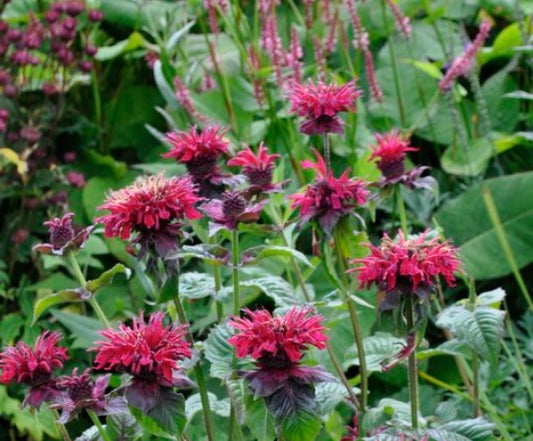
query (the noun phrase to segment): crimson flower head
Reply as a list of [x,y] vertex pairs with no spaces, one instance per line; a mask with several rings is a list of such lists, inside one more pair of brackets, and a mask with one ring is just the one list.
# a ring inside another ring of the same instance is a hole
[[222,130],[219,126],[213,125],[200,130],[195,126],[188,131],[171,132],[167,134],[167,140],[172,146],[171,150],[162,156],[168,158],[172,158],[186,166],[189,174],[195,178],[201,179],[209,177],[216,169],[216,162],[221,155],[227,154],[228,150],[228,142],[224,137],[228,129]]
[[352,111],[356,112],[356,101],[361,95],[361,91],[357,89],[355,79],[341,86],[319,82],[315,84],[310,81],[307,85],[296,83],[293,84],[292,89],[289,95],[289,99],[292,105],[291,111],[304,118],[300,126],[300,132],[309,135],[315,134],[332,133],[343,134],[343,123],[338,114],[342,112]]
[[195,205],[200,199],[196,194],[195,187],[189,177],[182,177],[166,178],[161,174],[142,177],[129,186],[110,193],[104,203],[98,209],[110,212],[94,220],[104,224],[106,237],[118,237],[127,241],[134,232],[137,236],[133,243],[140,243],[140,249],[139,258],[143,257],[147,251],[154,250],[158,256],[165,258],[170,256],[178,248],[177,240],[181,233],[182,222],[186,219],[192,220],[200,218],[201,214],[196,210]]
[[430,230],[426,230],[422,235],[406,238],[400,230],[397,241],[393,240],[386,234],[382,238],[380,246],[367,245],[371,252],[367,257],[351,261],[361,265],[348,271],[357,272],[361,288],[370,287],[375,284],[379,289],[386,292],[380,306],[381,311],[395,308],[405,296],[414,295],[423,300],[427,299],[434,290],[438,277],[442,276],[449,286],[454,286],[455,282],[454,273],[461,270],[461,264],[457,249],[447,242],[440,243],[438,238],[426,240]]
[[236,189],[231,191],[227,191],[222,195],[222,199],[213,199],[199,207],[204,213],[212,219],[209,229],[211,235],[215,234],[219,229],[236,230],[240,223],[249,223],[257,221],[260,217],[261,210],[268,203],[268,199],[257,202],[252,202],[246,199],[244,194]]
[[62,393],[54,402],[50,407],[54,409],[61,409],[60,423],[64,424],[77,416],[82,409],[90,409],[98,415],[107,415],[119,413],[127,411],[127,405],[125,401],[122,397],[110,397],[106,396],[105,391],[109,383],[110,375],[101,376],[95,380],[90,375],[90,369],[85,370],[81,375],[78,375],[78,371],[76,367],[70,376],[64,376],[58,379],[57,384]]
[[172,325],[164,326],[163,322],[164,316],[163,312],[152,313],[147,323],[142,312],[139,318],[134,318],[132,327],[120,323],[118,330],[108,329],[100,332],[108,340],[96,342],[96,347],[90,349],[97,352],[95,359],[95,367],[106,371],[131,374],[133,379],[127,390],[126,396],[130,404],[147,411],[154,407],[160,394],[162,388],[190,386],[191,382],[181,371],[177,362],[192,356],[191,348],[184,338],[187,332],[185,325]]
[[33,248],[33,250],[43,254],[52,254],[60,256],[64,256],[69,252],[80,250],[88,239],[93,226],[82,229],[75,230],[73,226],[72,219],[75,213],[69,212],[60,218],[56,218],[42,223],[49,228],[49,243],[36,244]]
[[19,342],[14,346],[7,347],[4,352],[0,353],[0,368],[3,372],[0,378],[3,385],[13,382],[30,386],[30,391],[23,404],[37,408],[45,401],[50,401],[58,395],[58,391],[56,381],[52,376],[54,369],[62,367],[64,361],[68,359],[66,348],[58,346],[61,336],[58,332],[44,331],[37,339],[33,349],[24,342]]
[[356,208],[366,203],[369,193],[365,188],[365,182],[360,179],[349,178],[347,169],[339,178],[335,178],[330,170],[328,171],[324,160],[318,152],[314,150],[317,160],[317,164],[310,161],[303,161],[301,166],[305,169],[314,169],[316,173],[316,180],[308,186],[303,193],[294,194],[288,198],[292,200],[291,208],[299,207],[301,215],[300,225],[312,221],[317,221],[324,232],[330,237],[336,224],[341,217],[350,213]]
[[256,397],[263,397],[268,408],[279,418],[283,417],[299,409],[312,410],[316,407],[313,383],[332,380],[331,376],[320,367],[306,367],[299,365],[304,353],[311,345],[321,349],[325,349],[327,338],[321,315],[311,314],[312,309],[294,307],[282,316],[275,317],[267,310],[252,311],[245,309],[246,317],[234,317],[229,325],[240,331],[227,341],[235,347],[237,357],[243,358],[249,355],[253,358],[257,369],[240,374],[248,381]]
[[256,154],[248,147],[241,151],[233,158],[228,161],[228,166],[239,166],[243,168],[243,173],[246,177],[252,188],[254,193],[267,192],[277,190],[281,185],[272,184],[273,173],[275,166],[275,161],[280,158],[280,154],[269,154],[267,148],[261,143]]

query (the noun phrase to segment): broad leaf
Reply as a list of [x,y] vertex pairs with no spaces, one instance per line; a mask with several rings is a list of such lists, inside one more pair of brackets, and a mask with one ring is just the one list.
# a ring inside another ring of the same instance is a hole
[[281,428],[284,440],[289,441],[314,441],[319,433],[321,426],[321,421],[318,416],[309,412],[302,411],[298,411],[292,413],[281,421]]
[[[228,398],[222,399],[224,400],[219,400],[216,395],[212,393],[208,393],[209,405],[212,412],[223,417],[228,418],[230,414],[230,404]],[[191,420],[193,416],[197,413],[202,411],[201,395],[197,393],[187,398],[185,402],[185,411],[187,418],[187,420]]]
[[[205,356],[211,363],[210,372],[211,376],[225,380],[228,379],[233,370],[233,366],[234,348],[227,341],[234,333],[233,329],[226,323],[222,323],[213,328],[204,344]],[[240,359],[238,362],[238,366],[243,366],[244,364]]]
[[258,441],[272,441],[276,438],[275,425],[275,421],[273,415],[269,412],[264,403],[262,398],[254,399],[250,397],[246,406],[246,421],[247,425],[257,440]]
[[301,303],[297,297],[295,291],[291,285],[282,278],[277,276],[267,276],[269,277],[264,277],[241,282],[240,286],[258,288],[268,296],[273,299],[278,307],[290,306]]
[[180,296],[191,299],[197,299],[214,296],[215,292],[215,285],[214,278],[210,274],[194,272],[187,272],[180,275],[179,282],[179,290]]
[[76,339],[72,345],[72,348],[89,348],[94,346],[94,342],[102,338],[98,331],[103,328],[102,327],[101,323],[96,319],[53,309],[52,314],[61,324],[67,328]]
[[228,262],[230,258],[230,254],[227,249],[217,245],[201,244],[202,245],[187,246],[183,246],[180,251],[178,255],[180,257],[192,257],[200,259],[210,264],[223,264]]
[[296,250],[289,247],[269,245],[264,245],[247,249],[242,255],[242,260],[244,264],[255,264],[264,258],[275,257],[292,258],[312,268],[313,266],[304,254]]
[[110,269],[101,273],[97,279],[91,280],[87,282],[86,289],[91,292],[94,293],[99,289],[108,285],[112,283],[114,276],[118,274],[124,274],[128,280],[131,274],[131,270],[122,264],[116,264]]
[[122,413],[111,415],[106,418],[106,430],[114,441],[127,441],[135,439],[141,435],[142,431],[135,418],[131,413],[124,412]]
[[71,302],[78,302],[82,300],[82,292],[78,289],[69,289],[47,295],[37,300],[34,307],[32,323],[33,325],[45,311],[49,308],[57,305],[62,303]]
[[[401,351],[406,344],[405,340],[386,333],[379,332],[374,335],[364,339],[364,345],[367,369],[371,372],[382,372],[382,362],[394,357],[397,353]],[[359,360],[356,346],[354,345],[346,350],[344,366],[346,368],[354,365],[359,366]]]
[[343,384],[334,382],[322,382],[315,385],[316,401],[318,405],[318,410],[320,415],[326,415],[334,409],[348,396],[348,392]]

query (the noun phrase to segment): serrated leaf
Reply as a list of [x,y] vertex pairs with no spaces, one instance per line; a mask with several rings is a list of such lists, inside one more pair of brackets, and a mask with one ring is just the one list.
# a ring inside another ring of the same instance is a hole
[[180,296],[191,299],[197,299],[214,296],[215,292],[215,282],[213,276],[207,273],[189,272],[180,275],[179,280],[179,290]]
[[53,309],[52,314],[61,324],[67,328],[76,339],[72,345],[72,348],[88,348],[93,347],[95,341],[101,339],[101,335],[98,331],[103,328],[100,321],[96,319]]
[[[382,362],[395,356],[406,344],[405,340],[387,333],[379,332],[374,335],[364,339],[365,354],[367,369],[370,372],[382,372]],[[354,345],[346,350],[344,365],[345,369],[354,365],[359,366],[359,360],[357,351],[357,347]]]
[[240,286],[249,288],[252,287],[259,289],[275,301],[276,305],[280,307],[291,306],[300,303],[292,286],[282,278],[277,276],[270,276],[240,282]]
[[309,412],[302,411],[298,411],[292,413],[281,421],[281,428],[284,440],[289,441],[314,441],[320,430],[321,426],[321,421],[318,416]]
[[247,249],[243,254],[242,252],[242,260],[244,264],[255,264],[264,258],[273,257],[277,257],[292,258],[312,268],[313,266],[304,254],[296,250],[289,247],[269,245],[263,245]]
[[455,305],[445,309],[439,315],[436,323],[438,327],[449,329],[454,336],[461,342],[465,343],[477,354],[483,359],[493,363],[497,362],[497,357],[499,352],[500,342],[503,332],[505,312],[488,307],[482,306],[477,306],[473,312],[461,305]]
[[272,441],[276,438],[275,423],[273,415],[269,412],[264,403],[263,399],[253,399],[251,396],[246,407],[246,421],[247,425],[258,441]]
[[234,348],[226,341],[234,334],[234,330],[226,323],[218,325],[212,329],[204,344],[205,357],[211,362],[210,371],[211,376],[217,378],[225,380],[228,378],[233,369]]
[[33,314],[32,325],[35,324],[39,317],[48,309],[59,304],[69,302],[78,302],[82,300],[81,293],[79,289],[68,289],[53,293],[45,296],[37,300],[34,307]]
[[427,350],[417,351],[416,356],[417,360],[421,361],[430,358],[434,356],[442,355],[457,356],[461,356],[467,359],[471,358],[471,352],[468,346],[454,338],[450,340],[446,341],[437,347]]
[[110,269],[100,274],[100,276],[96,279],[88,281],[86,285],[86,289],[91,292],[94,293],[99,289],[112,283],[114,276],[118,274],[124,274],[128,280],[131,274],[131,270],[120,263],[115,265]]
[[137,423],[136,418],[130,413],[125,412],[111,415],[106,418],[106,430],[112,438],[113,441],[130,441],[139,437],[142,433],[141,428]]
[[[208,393],[209,405],[212,412],[220,416],[227,418],[230,416],[230,404],[228,399],[219,400],[216,395],[212,393]],[[187,418],[187,420],[191,420],[195,414],[202,411],[201,397],[199,393],[196,393],[187,398],[185,402],[185,411]]]
[[461,435],[472,441],[485,441],[491,439],[493,439],[495,426],[494,424],[482,418],[455,421],[451,421],[443,425],[442,429]]
[[228,262],[230,257],[230,253],[227,249],[217,245],[201,244],[202,245],[186,246],[182,246],[180,251],[177,256],[183,258],[190,257],[194,257],[202,260],[210,264],[217,264],[219,265]]
[[[344,385],[334,382],[322,382],[315,385],[315,391],[316,401],[318,405],[320,415],[324,415],[330,412],[337,407],[337,405],[343,401],[348,395],[348,393]],[[354,389],[356,394],[359,392]]]
[[494,308],[499,309],[500,305],[503,301],[506,295],[505,291],[501,288],[497,288],[491,291],[482,293],[477,296],[476,300],[476,304],[480,306],[489,306]]

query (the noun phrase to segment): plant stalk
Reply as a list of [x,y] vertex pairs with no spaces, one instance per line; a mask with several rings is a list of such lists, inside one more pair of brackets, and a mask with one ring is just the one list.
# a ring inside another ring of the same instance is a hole
[[324,134],[324,152],[326,167],[326,169],[329,173],[331,169],[331,164],[330,139],[327,132],[325,133]]
[[407,220],[405,205],[403,197],[401,191],[401,185],[397,184],[395,189],[397,200],[398,208],[400,219],[400,223],[403,234],[406,236],[408,235],[408,231]]
[[91,410],[87,408],[86,407],[86,412],[92,421],[95,426],[97,427],[99,433],[104,441],[112,441],[111,437],[109,435],[102,425],[97,415]]
[[[80,284],[81,288],[85,289],[87,284],[86,279],[73,253],[69,253],[67,257],[68,262],[70,266],[73,271],[76,278]],[[91,297],[89,298],[89,302],[94,311],[103,325],[107,328],[111,327],[110,323],[101,307],[100,306],[94,294],[91,294]]]
[[[207,388],[205,378],[199,361],[193,368],[200,396],[207,438],[210,441],[215,441],[214,428],[211,412]],[[175,289],[175,294],[173,297],[173,302],[175,306],[177,315],[180,323],[188,325],[188,321],[182,304],[179,292],[179,268],[174,277]],[[187,329],[187,333],[185,337],[191,346],[194,347],[194,339],[188,327]]]
[[64,424],[60,423],[59,420],[60,416],[57,410],[53,409],[52,411],[56,420],[56,424],[63,440],[64,441],[72,441],[72,440]]
[[239,272],[238,268],[239,262],[239,243],[238,230],[232,230],[232,245],[233,287],[234,292],[233,295],[234,308],[233,312],[236,317],[240,314],[240,301],[239,297],[240,293],[239,280]]
[[[481,415],[480,407],[479,394],[479,358],[477,354],[472,350],[472,368],[473,390],[473,417],[476,418]],[[469,283],[469,301],[468,308],[472,311],[474,311],[476,307],[476,294],[474,282],[472,278]]]
[[[411,411],[411,422],[413,431],[418,429],[418,411],[419,407],[418,392],[418,376],[417,372],[416,347],[409,356],[408,361],[408,370],[409,388]],[[414,303],[412,298],[408,296],[406,308],[406,316],[408,332],[414,331],[415,319]]]

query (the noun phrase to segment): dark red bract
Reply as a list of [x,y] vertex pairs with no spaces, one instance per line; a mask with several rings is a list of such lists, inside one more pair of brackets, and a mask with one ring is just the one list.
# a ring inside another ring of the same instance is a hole
[[352,111],[356,112],[356,100],[361,96],[361,92],[357,89],[355,80],[341,86],[319,82],[315,84],[310,81],[307,85],[294,83],[289,95],[289,100],[292,104],[291,111],[304,118],[300,126],[300,132],[310,135],[314,134],[333,133],[343,134],[343,124],[338,114],[342,112]]

